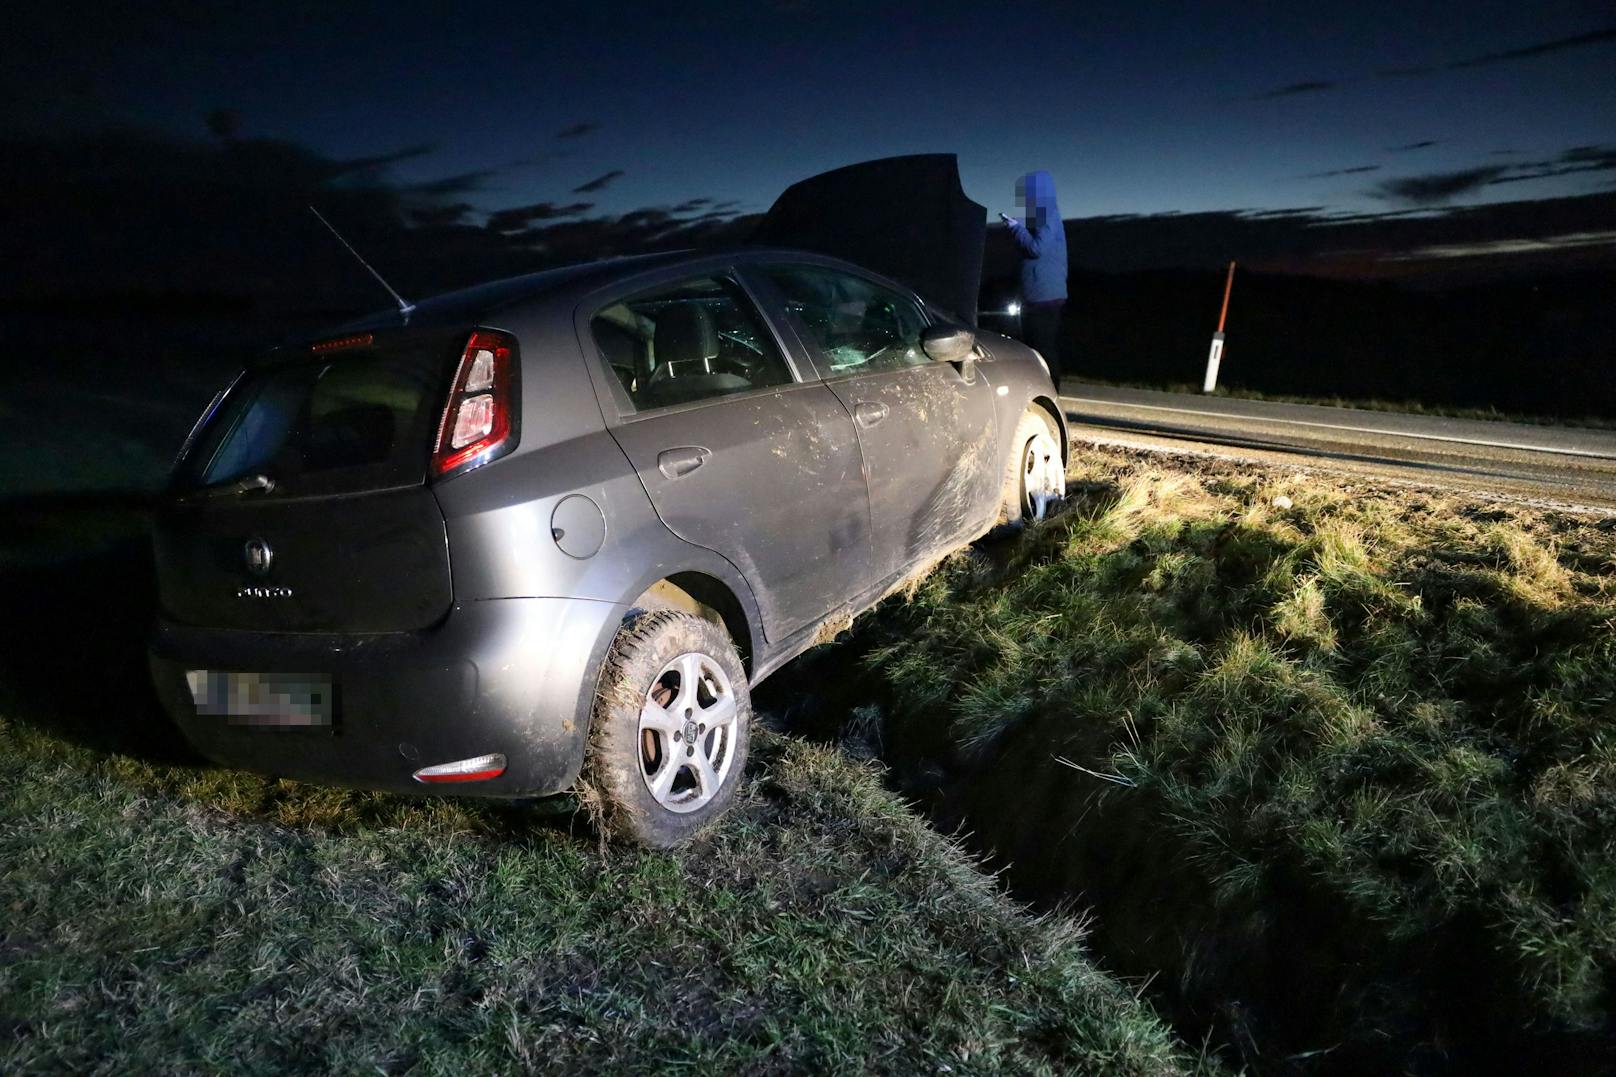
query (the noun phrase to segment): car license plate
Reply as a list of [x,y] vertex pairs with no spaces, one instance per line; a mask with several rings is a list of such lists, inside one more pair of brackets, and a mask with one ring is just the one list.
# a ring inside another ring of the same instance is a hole
[[335,689],[330,674],[241,672],[208,670],[191,670],[185,675],[199,715],[223,717],[229,724],[273,728],[299,728],[331,726],[334,711]]

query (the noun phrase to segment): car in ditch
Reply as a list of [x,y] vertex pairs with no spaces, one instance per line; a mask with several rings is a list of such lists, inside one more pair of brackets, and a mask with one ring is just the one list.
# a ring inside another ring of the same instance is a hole
[[164,705],[196,749],[217,762],[313,782],[523,799],[588,786],[601,798],[611,833],[649,846],[673,846],[725,809],[747,761],[751,687],[929,564],[1003,524],[1038,516],[1064,492],[1065,422],[1043,360],[1017,341],[972,329],[897,282],[836,258],[783,248],[626,257],[552,270],[443,295],[268,356],[217,396],[188,438],[152,528],[161,604],[148,655]]

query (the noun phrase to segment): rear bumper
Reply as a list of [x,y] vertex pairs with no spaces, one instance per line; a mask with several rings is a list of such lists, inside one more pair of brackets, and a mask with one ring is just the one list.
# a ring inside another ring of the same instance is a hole
[[[150,663],[160,699],[196,749],[221,764],[314,782],[400,792],[436,792],[495,797],[537,796],[562,791],[573,783],[582,764],[594,691],[601,663],[628,607],[612,603],[574,599],[526,598],[474,602],[455,609],[440,626],[423,632],[356,635],[273,633],[201,629],[160,621],[150,645]],[[287,729],[235,725],[220,717],[197,714],[184,674],[193,669],[329,674],[336,687],[335,721],[332,727]],[[493,780],[428,786],[412,779],[416,769],[490,753],[506,755],[507,771]]]

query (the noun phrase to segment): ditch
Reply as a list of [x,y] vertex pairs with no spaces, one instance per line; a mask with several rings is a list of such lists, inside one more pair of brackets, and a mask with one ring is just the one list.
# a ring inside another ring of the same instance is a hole
[[[1188,1045],[1209,1044],[1226,1063],[1255,1074],[1464,1073],[1548,1072],[1589,1075],[1616,1071],[1612,1022],[1594,1026],[1543,1019],[1519,968],[1497,952],[1498,927],[1474,907],[1456,909],[1434,929],[1414,934],[1341,898],[1301,857],[1276,857],[1239,886],[1229,885],[1227,860],[1209,856],[1166,797],[1113,772],[1119,745],[1115,724],[1086,726],[1067,712],[1030,699],[994,701],[1013,717],[989,735],[962,740],[950,716],[982,701],[946,677],[922,700],[896,689],[883,667],[921,626],[902,599],[890,599],[836,642],[803,657],[759,687],[754,704],[768,721],[880,763],[889,785],[999,875],[1012,896],[1041,911],[1062,910],[1090,915],[1087,943],[1101,966],[1137,984]],[[1028,571],[1038,560],[1014,540],[973,551],[975,580]],[[1077,497],[1085,512],[1102,513],[1121,493],[1100,483]]]

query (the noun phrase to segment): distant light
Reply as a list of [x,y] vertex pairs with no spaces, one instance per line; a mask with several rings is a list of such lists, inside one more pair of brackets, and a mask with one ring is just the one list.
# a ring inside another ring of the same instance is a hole
[[1021,306],[1019,302],[1011,301],[1006,309],[1006,314],[1010,316],[1018,316],[1021,311]]

